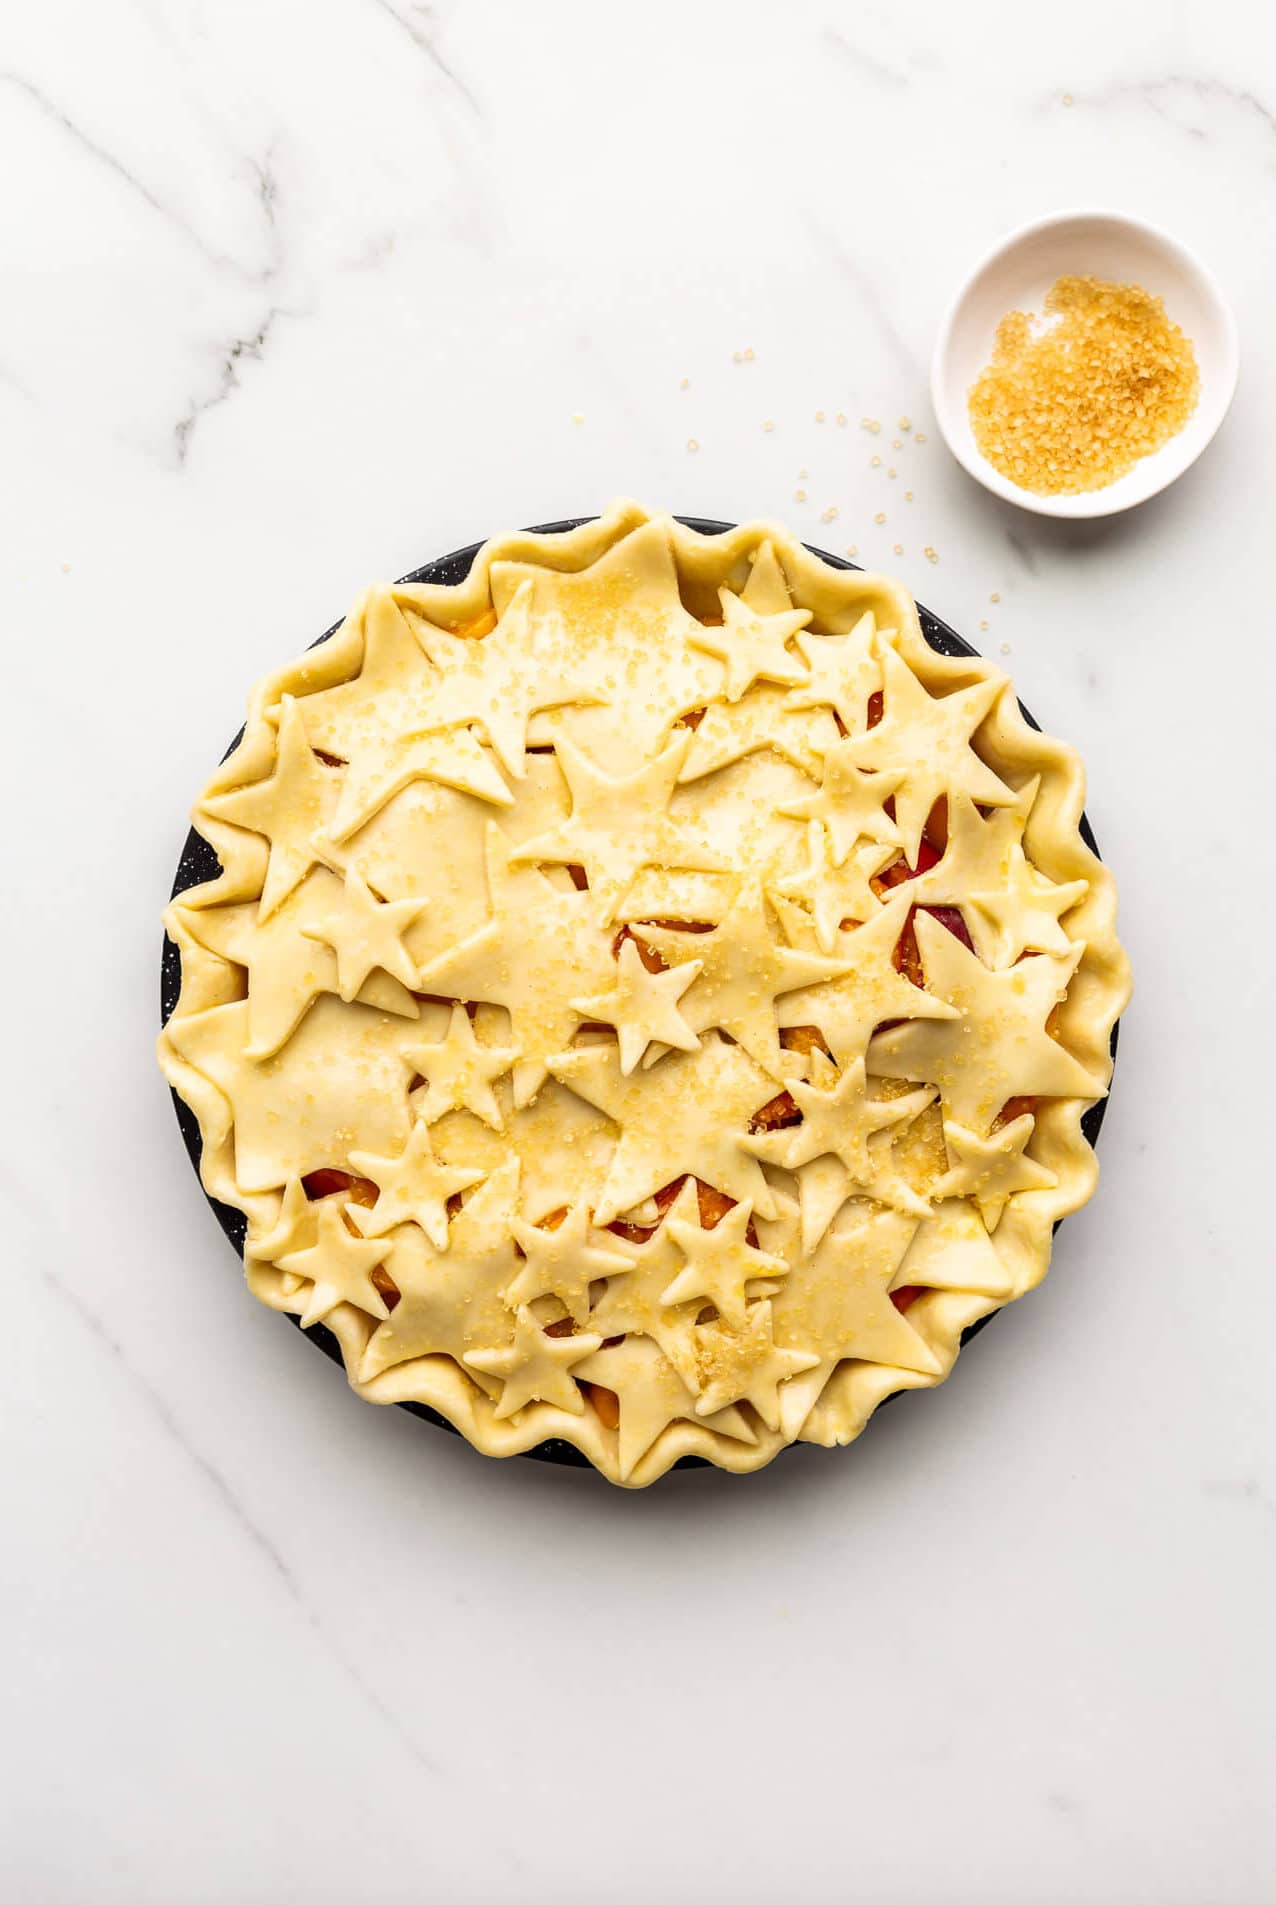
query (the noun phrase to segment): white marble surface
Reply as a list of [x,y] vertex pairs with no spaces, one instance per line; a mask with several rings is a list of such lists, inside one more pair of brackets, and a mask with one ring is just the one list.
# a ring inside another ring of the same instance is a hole
[[[3,1895],[22,1904],[285,1901],[971,1901],[1252,1901],[1271,1896],[1276,1488],[1270,1197],[1273,379],[1276,29],[1248,0],[1155,9],[1098,5],[452,5],[394,0],[13,0],[0,23],[0,364],[7,976],[1,1176],[5,1233]],[[1139,996],[1126,1024],[1097,1202],[1065,1227],[1047,1286],[996,1322],[941,1392],[900,1402],[849,1452],[798,1451],[751,1481],[685,1473],[638,1497],[522,1460],[500,1467],[402,1415],[359,1406],[329,1364],[250,1301],[187,1167],[153,1060],[158,918],[194,790],[236,726],[252,678],[325,627],[360,584],[502,527],[595,510],[614,494],[724,517],[783,514],[812,538],[895,566],[921,596],[1012,667],[1026,701],[1089,757],[1092,819],[1119,874]],[[975,255],[1005,227],[1067,203],[1116,204],[1160,221],[1203,251],[1235,301],[1245,351],[1240,399],[1219,440],[1174,492],[1110,526],[1051,525],[992,503],[930,442],[899,452],[895,482],[868,466],[902,412],[927,430],[926,357],[943,299]]]

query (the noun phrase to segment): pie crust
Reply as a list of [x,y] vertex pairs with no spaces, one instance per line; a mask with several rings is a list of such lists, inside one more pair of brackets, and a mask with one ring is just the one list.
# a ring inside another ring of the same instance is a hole
[[205,1189],[246,1217],[246,1280],[261,1302],[334,1332],[352,1385],[367,1401],[428,1404],[492,1456],[563,1438],[613,1481],[642,1487],[686,1455],[750,1472],[791,1442],[849,1443],[884,1397],[944,1379],[967,1329],[1044,1276],[1055,1223],[1090,1197],[1097,1167],[1080,1120],[1109,1084],[1111,1030],[1130,993],[1110,874],[1082,839],[1083,771],[1075,752],[1027,725],[1006,675],[981,658],[940,656],[924,640],[912,596],[886,577],[830,567],[779,526],[752,523],[712,536],[622,502],[570,533],[516,533],[485,544],[462,583],[370,588],[331,638],[257,684],[243,735],[193,809],[223,871],[172,902],[164,922],[181,955],[182,991],[158,1044],[162,1068],[199,1123]]

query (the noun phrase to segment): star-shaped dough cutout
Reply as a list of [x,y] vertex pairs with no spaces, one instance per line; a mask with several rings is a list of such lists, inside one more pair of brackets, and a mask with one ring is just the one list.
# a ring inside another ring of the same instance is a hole
[[437,687],[431,698],[430,725],[441,728],[472,721],[484,729],[489,742],[508,774],[520,778],[524,770],[527,727],[531,713],[568,702],[595,702],[597,695],[570,680],[568,647],[559,615],[534,612],[531,580],[522,583],[489,634],[478,639],[461,637],[426,622],[421,625],[420,642],[440,673]]
[[1012,854],[1022,840],[1026,823],[1040,785],[1036,776],[1015,794],[1014,803],[993,809],[984,817],[969,796],[953,792],[947,800],[947,840],[939,861],[910,880],[910,888],[918,904],[966,906],[975,890],[1000,890],[1006,883]]
[[241,1000],[171,1021],[165,1035],[179,1056],[217,1087],[227,1101],[234,1128],[235,1173],[239,1189],[247,1194],[279,1188],[291,1174],[301,1176],[323,1167],[345,1168],[351,1143],[391,1156],[405,1145],[410,1127],[402,1045],[420,1032],[413,1022],[325,996],[317,1000],[280,1052],[260,1062],[248,1057],[248,1005]]
[[319,1206],[308,1198],[299,1176],[290,1176],[285,1185],[279,1211],[274,1224],[261,1235],[253,1236],[250,1228],[244,1251],[245,1257],[275,1265],[281,1257],[306,1250],[315,1243],[318,1230]]
[[640,868],[647,867],[721,870],[723,858],[670,816],[668,809],[692,736],[685,733],[675,737],[655,759],[620,779],[608,775],[566,738],[559,739],[556,750],[572,796],[572,813],[563,825],[520,846],[515,857],[521,862],[542,861],[584,866],[596,915],[602,924],[611,921]]
[[751,1116],[776,1094],[774,1081],[739,1048],[713,1034],[693,1053],[672,1052],[635,1078],[620,1072],[618,1050],[608,1042],[564,1053],[550,1062],[550,1071],[585,1100],[600,1107],[620,1128],[620,1135],[594,1219],[604,1225],[688,1171],[738,1201],[750,1200],[764,1218],[776,1215],[774,1196],[758,1162],[743,1146]]
[[414,1074],[426,1080],[426,1093],[414,1099],[414,1109],[420,1122],[429,1126],[453,1110],[467,1110],[496,1132],[504,1129],[503,1115],[492,1087],[495,1081],[509,1071],[518,1058],[517,1049],[480,1045],[464,1005],[453,1003],[446,1035],[441,1041],[404,1046],[403,1058]]
[[1067,958],[1046,954],[1035,955],[1007,970],[991,971],[939,922],[920,912],[914,924],[929,993],[951,1004],[960,1015],[940,1023],[899,1025],[876,1035],[869,1052],[869,1068],[879,1075],[931,1081],[939,1086],[946,1120],[986,1132],[1003,1105],[1013,1097],[1074,1097],[1094,1101],[1105,1089],[1043,1026],[1050,1010],[1062,999],[1084,948],[1078,943]]
[[787,897],[807,903],[821,951],[828,955],[834,951],[843,921],[863,922],[880,909],[880,899],[871,886],[871,878],[896,856],[894,846],[875,842],[853,849],[839,866],[833,857],[829,833],[821,821],[812,820],[807,824],[807,864],[776,883],[776,891]]
[[719,1321],[695,1329],[696,1364],[702,1387],[696,1407],[699,1415],[709,1415],[723,1408],[746,1401],[754,1407],[769,1430],[778,1431],[781,1418],[779,1385],[820,1363],[817,1355],[777,1345],[774,1339],[772,1305],[766,1300],[750,1305],[746,1313],[733,1322]]
[[775,1160],[792,1170],[824,1154],[839,1158],[854,1183],[868,1187],[878,1169],[870,1147],[874,1137],[918,1116],[936,1095],[930,1088],[891,1099],[869,1097],[864,1059],[857,1058],[840,1071],[818,1048],[811,1053],[811,1082],[793,1079],[787,1087],[803,1117],[800,1125],[773,1135],[768,1142],[778,1143],[783,1154]]
[[[566,737],[618,771],[639,766],[659,751],[675,719],[714,700],[720,691],[722,663],[689,645],[688,635],[698,625],[683,605],[668,525],[651,521],[635,529],[579,574],[551,574],[538,564],[495,562],[490,577],[494,605],[501,614],[525,580],[533,583],[533,604],[560,616],[566,635],[566,663],[574,681],[597,696],[597,705],[567,706],[533,717],[528,736],[534,744]],[[649,666],[653,653],[661,657],[658,671]]]
[[505,1130],[498,1135],[465,1114],[447,1118],[436,1129],[437,1150],[451,1162],[494,1168],[512,1152],[521,1159],[520,1215],[537,1224],[562,1211],[565,1196],[595,1207],[615,1147],[613,1127],[602,1113],[553,1079],[546,1079],[526,1107],[513,1108],[511,1083],[503,1080],[497,1087],[498,1102],[505,1119]]
[[688,754],[679,775],[680,785],[696,781],[750,754],[766,749],[784,758],[816,780],[820,779],[823,755],[839,736],[831,711],[824,709],[799,709],[793,706],[792,691],[763,683],[748,690],[738,702],[712,701],[694,730]]
[[844,743],[848,759],[860,767],[898,776],[895,798],[898,834],[910,864],[916,864],[921,837],[933,804],[943,794],[963,793],[978,804],[993,807],[1013,804],[1016,796],[974,752],[970,740],[1006,686],[1005,677],[998,672],[968,688],[940,696],[930,694],[892,645],[879,644],[883,681],[884,710],[880,723]]
[[284,695],[278,720],[276,761],[272,773],[264,779],[202,801],[195,812],[263,835],[269,840],[269,859],[259,906],[259,920],[266,921],[320,859],[314,843],[327,826],[338,799],[339,774],[319,761],[311,746],[295,699]]
[[1013,966],[1028,949],[1066,954],[1073,944],[1060,922],[1061,916],[1081,901],[1089,889],[1086,880],[1058,884],[1045,877],[1028,860],[1020,845],[1012,848],[1003,886],[996,889],[970,892],[970,903],[992,928],[991,963],[998,968]]
[[876,1026],[892,1020],[920,1018],[956,1019],[956,1008],[911,984],[892,964],[892,955],[906,924],[912,901],[906,891],[887,901],[863,926],[838,934],[837,951],[849,967],[840,977],[787,995],[776,1007],[781,1027],[815,1025],[835,1059],[843,1067],[862,1055]]
[[[661,1217],[658,1210],[652,1221],[658,1226],[643,1240],[613,1231],[628,1262],[624,1274],[613,1272],[590,1317],[591,1324],[607,1337],[636,1331],[654,1337],[685,1376],[692,1347],[688,1333],[702,1304],[695,1300],[680,1306],[665,1301],[669,1285],[687,1264],[669,1228],[670,1220],[692,1229],[705,1225],[705,1203],[716,1203],[719,1195],[710,1186],[703,1202],[697,1179],[688,1176],[679,1185],[676,1197]],[[763,1254],[779,1260],[786,1275],[796,1244],[798,1208],[793,1200],[776,1193],[777,1217],[764,1220],[753,1214],[754,1233]],[[749,1300],[770,1295],[779,1287],[777,1278],[765,1274],[749,1281],[745,1294]]]
[[348,1003],[354,999],[374,971],[381,970],[410,990],[416,983],[416,967],[402,942],[402,935],[422,911],[427,901],[414,898],[385,903],[374,895],[354,865],[347,867],[340,904],[302,929],[304,936],[328,944],[336,954],[339,996]]
[[[246,969],[248,980],[248,1055],[256,1060],[269,1057],[285,1043],[319,994],[339,992],[337,958],[329,947],[315,940],[308,932],[340,900],[340,883],[322,867],[316,867],[263,923],[256,902],[201,908],[176,907],[177,913],[192,937],[209,951]],[[408,988],[385,972],[373,972],[355,994],[364,1003],[409,1019],[419,1017],[419,1005]]]
[[444,1353],[462,1362],[469,1352],[507,1348],[514,1338],[514,1318],[503,1297],[518,1266],[511,1229],[520,1169],[515,1157],[499,1168],[468,1198],[450,1225],[447,1250],[437,1250],[417,1224],[404,1225],[391,1234],[387,1271],[401,1298],[368,1342],[360,1375],[366,1382],[388,1368],[421,1355]]
[[538,868],[513,864],[517,856],[505,836],[493,825],[488,835],[486,864],[492,914],[487,924],[421,971],[420,988],[438,995],[503,1005],[510,1014],[512,1041],[518,1053],[513,1072],[514,1102],[525,1105],[544,1082],[548,1058],[566,1048],[583,1017],[571,1001],[607,989],[616,977],[610,935],[599,922],[590,894],[559,890]]
[[749,575],[740,593],[742,602],[754,613],[765,616],[792,610],[793,604],[784,570],[776,555],[773,542],[769,538],[761,542],[752,556]]
[[333,840],[344,840],[408,784],[417,779],[437,781],[498,805],[509,805],[513,799],[493,760],[466,725],[438,732],[437,697],[442,677],[426,658],[389,590],[371,590],[364,611],[364,650],[360,672],[348,682],[306,696],[302,713],[310,745],[347,762],[337,807],[326,823]]
[[571,1003],[584,1019],[613,1024],[618,1036],[621,1072],[630,1075],[652,1042],[674,1049],[695,1050],[699,1039],[681,1013],[677,1004],[702,968],[699,959],[666,971],[651,971],[644,965],[636,941],[627,937],[621,945],[614,986],[594,997],[574,999]]
[[353,1234],[346,1224],[341,1201],[332,1198],[320,1204],[317,1241],[307,1249],[292,1252],[277,1260],[277,1269],[313,1282],[300,1320],[303,1328],[308,1328],[346,1301],[383,1320],[390,1314],[383,1297],[371,1279],[371,1271],[383,1263],[391,1248],[386,1241],[367,1241]]
[[479,1169],[445,1165],[435,1157],[429,1125],[421,1120],[414,1125],[405,1148],[397,1157],[389,1158],[354,1149],[349,1153],[352,1169],[377,1185],[380,1194],[374,1207],[351,1206],[351,1218],[364,1237],[380,1237],[409,1220],[418,1223],[438,1250],[446,1248],[448,1231],[447,1200],[481,1181],[486,1173]]
[[952,1164],[948,1172],[931,1188],[935,1199],[972,1195],[988,1232],[995,1232],[1009,1197],[1019,1191],[1051,1188],[1058,1184],[1057,1174],[1024,1154],[1036,1124],[1032,1114],[1025,1114],[985,1136],[952,1121],[945,1121],[944,1134]]
[[852,1061],[841,1073],[818,1049],[811,1053],[811,1081],[791,1080],[788,1089],[803,1117],[800,1125],[748,1140],[754,1153],[798,1174],[803,1250],[811,1251],[849,1195],[858,1194],[920,1217],[930,1205],[903,1180],[892,1160],[892,1131],[918,1116],[936,1097],[932,1088],[891,1099],[869,1097],[863,1058]]
[[357,613],[362,621],[363,649],[358,672],[348,680],[305,696],[306,727],[313,744],[332,754],[349,760],[362,739],[381,732],[398,733],[418,731],[427,725],[439,680],[388,588],[374,587],[367,592]]
[[765,615],[724,587],[718,591],[723,614],[721,627],[697,624],[687,636],[692,645],[719,658],[725,665],[724,691],[729,702],[737,702],[754,682],[761,678],[787,687],[806,682],[810,665],[787,646],[794,635],[811,621],[811,612],[790,609]]
[[[679,778],[682,785],[698,779],[763,748],[787,760],[815,779],[820,777],[822,753],[837,739],[837,727],[830,709],[822,707],[797,710],[789,688],[763,681],[749,688],[738,701],[714,698],[704,709]],[[764,618],[793,610],[785,577],[769,540],[758,546],[741,599],[750,611]]]
[[791,695],[791,706],[797,710],[827,706],[835,710],[844,730],[851,735],[867,728],[867,707],[870,697],[881,688],[881,672],[875,636],[875,616],[867,610],[848,633],[838,636],[803,632],[795,642],[809,669],[809,679]]
[[673,968],[694,961],[702,967],[681,1006],[686,1021],[697,1033],[716,1026],[727,1033],[758,1063],[778,1078],[789,1069],[779,1044],[775,1011],[776,997],[835,978],[847,971],[847,959],[801,950],[786,944],[771,922],[760,882],[745,879],[719,925],[705,935],[636,923],[632,930]]
[[[809,1256],[852,1194],[851,1178],[841,1160],[825,1153],[796,1168],[798,1195],[800,1251]],[[873,1144],[874,1162],[885,1188],[872,1194],[881,1202],[887,1203],[893,1208],[906,1207],[912,1193],[890,1169],[890,1138],[881,1138]],[[885,1155],[879,1164],[877,1160],[883,1151]]]
[[655,1342],[644,1336],[629,1336],[620,1343],[601,1349],[575,1366],[574,1376],[609,1389],[617,1396],[619,1405],[618,1454],[621,1480],[628,1480],[635,1467],[672,1421],[691,1420],[736,1440],[756,1443],[756,1435],[738,1409],[727,1408],[702,1417],[696,1413],[697,1397]]
[[769,895],[779,874],[793,867],[803,836],[799,824],[778,814],[777,808],[810,787],[808,776],[769,750],[760,750],[693,784],[679,787],[672,810],[723,857],[723,870],[712,872],[663,872],[652,867],[639,872],[617,915],[630,925],[643,920],[671,925],[677,922],[720,923],[738,893],[742,877],[761,882]]
[[[485,862],[487,830],[495,815],[491,806],[439,783],[419,781],[402,790],[340,849],[334,847],[328,861],[339,871],[352,862],[375,891],[385,899],[426,898],[429,904],[404,938],[419,967],[426,965],[479,929],[489,917]],[[542,831],[568,807],[561,776],[553,757],[539,754],[528,757],[527,771],[517,786],[517,806],[501,812],[501,825],[512,837],[520,826],[525,834]]]
[[1089,884],[1083,880],[1061,884],[1050,881],[1026,858],[1022,844],[1026,823],[1036,798],[1040,779],[1034,777],[1018,790],[1011,805],[992,810],[985,818],[966,795],[954,794],[948,798],[947,841],[940,860],[909,883],[917,905],[960,905],[976,951],[985,963],[998,968],[1014,964],[1026,949],[1066,953],[1072,944],[1059,919],[1085,896]]
[[602,1337],[585,1333],[556,1337],[547,1336],[529,1308],[522,1306],[515,1315],[513,1343],[503,1348],[468,1352],[463,1359],[468,1367],[502,1379],[502,1391],[494,1412],[497,1420],[511,1417],[530,1402],[543,1401],[579,1416],[584,1410],[584,1397],[570,1373],[573,1367],[600,1349]]
[[573,1205],[556,1229],[515,1218],[512,1224],[513,1234],[526,1259],[506,1294],[510,1305],[528,1304],[545,1295],[557,1298],[576,1325],[584,1325],[589,1316],[591,1283],[628,1269],[630,1260],[615,1248],[604,1247],[604,1234],[591,1242],[591,1214],[583,1202]]
[[748,1200],[736,1204],[711,1228],[702,1228],[698,1220],[693,1224],[669,1214],[663,1226],[686,1260],[678,1274],[660,1296],[666,1306],[696,1301],[713,1304],[724,1317],[739,1325],[744,1322],[748,1284],[759,1279],[787,1276],[790,1266],[784,1258],[773,1256],[749,1244],[746,1233],[752,1217],[752,1205]]
[[822,821],[827,828],[834,866],[840,866],[860,840],[897,845],[900,839],[899,830],[882,805],[903,784],[904,776],[901,771],[864,772],[851,757],[852,740],[836,742],[825,754],[822,786],[816,793],[778,809],[790,818]]
[[442,731],[396,735],[365,743],[351,759],[342,784],[340,801],[329,825],[333,840],[343,841],[367,823],[394,795],[416,780],[434,780],[498,806],[509,806],[513,798],[490,757],[467,727]]
[[663,1302],[664,1293],[686,1260],[668,1230],[671,1218],[685,1225],[699,1224],[699,1200],[696,1178],[687,1176],[655,1232],[642,1243],[617,1236],[615,1245],[624,1258],[624,1270],[614,1270],[590,1317],[591,1326],[607,1338],[636,1332],[654,1338],[675,1365],[683,1364],[688,1349],[692,1314],[674,1310]]
[[815,1352],[830,1361],[852,1358],[937,1375],[941,1365],[923,1339],[891,1302],[889,1293],[899,1267],[917,1229],[917,1220],[898,1211],[848,1206],[809,1259],[798,1264],[772,1301],[775,1339],[781,1346]]
[[997,1297],[1009,1296],[1013,1289],[1013,1279],[991,1241],[986,1226],[970,1202],[963,1198],[946,1198],[936,1203],[931,1213],[919,1225],[893,1279],[891,1290],[912,1286],[939,1289],[955,1289]]

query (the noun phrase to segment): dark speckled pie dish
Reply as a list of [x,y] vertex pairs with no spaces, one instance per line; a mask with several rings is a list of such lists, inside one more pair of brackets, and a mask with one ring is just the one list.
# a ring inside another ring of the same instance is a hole
[[[192,829],[187,836],[172,888],[172,898],[217,877],[220,867],[213,847]],[[477,543],[431,560],[400,580],[406,584],[454,585],[465,579],[482,545]],[[928,609],[917,604],[922,633],[932,649],[945,656],[975,656],[978,651]],[[175,1006],[181,986],[181,960],[177,946],[166,936],[163,943],[161,971],[161,1020],[166,1023]],[[593,1467],[585,1455],[566,1441],[550,1438],[523,1452],[538,1460],[580,1468]],[[179,1127],[193,1167],[199,1173],[202,1153],[201,1131],[193,1113],[174,1091],[173,1100]],[[242,1256],[246,1226],[243,1214],[206,1193],[210,1207],[237,1254]],[[318,1322],[304,1333],[328,1358],[340,1366],[343,1360],[337,1339],[324,1324]],[[431,1424],[458,1435],[451,1421],[423,1403],[405,1399],[393,1405]],[[1091,1146],[1096,1142],[1108,1102],[1103,1096],[1082,1115],[1081,1130]],[[690,516],[677,519],[702,537],[727,533],[734,524]],[[588,517],[537,525],[530,533],[545,535],[565,533],[592,519]],[[834,569],[851,571],[861,566],[807,544],[812,554]],[[1079,831],[1088,848],[1099,852],[1090,824],[1083,814]],[[711,1467],[698,1456],[683,1456],[676,1467]],[[963,1343],[982,1329],[993,1312],[964,1332]],[[1019,704],[1025,719],[1033,729],[1040,727],[1030,712]],[[313,646],[330,639],[340,625],[335,623]],[[1117,1027],[1111,1033],[1111,1052],[1116,1055]],[[237,734],[227,751],[228,755],[241,739]],[[289,1321],[300,1328],[300,1318],[291,1314]]]

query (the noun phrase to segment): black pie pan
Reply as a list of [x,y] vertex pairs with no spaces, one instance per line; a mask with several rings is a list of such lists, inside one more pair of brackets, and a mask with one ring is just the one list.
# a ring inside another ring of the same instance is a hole
[[[221,868],[213,847],[192,829],[188,832],[172,888],[172,897],[216,878]],[[405,584],[454,585],[464,580],[483,543],[475,543],[429,562],[400,579]],[[917,605],[923,637],[936,652],[949,656],[977,656],[978,651],[921,603]],[[181,956],[174,942],[165,934],[161,962],[161,1023],[166,1023],[177,1002],[181,984]],[[593,1468],[587,1457],[570,1443],[553,1437],[521,1453],[531,1458],[565,1466]],[[202,1138],[194,1113],[174,1091],[172,1095],[179,1128],[192,1164],[198,1175],[202,1156]],[[206,1199],[237,1255],[242,1259],[246,1225],[244,1215],[205,1192]],[[336,1336],[319,1322],[304,1333],[331,1361],[344,1363]],[[393,1405],[427,1422],[459,1436],[453,1424],[430,1406],[410,1400]],[[684,515],[676,520],[706,537],[728,533],[736,524]],[[1103,1097],[1082,1116],[1081,1127],[1091,1146],[1096,1143],[1108,1100]],[[592,519],[587,517],[536,525],[528,534],[563,534]],[[836,570],[856,570],[863,566],[807,544],[811,553]],[[1082,815],[1079,833],[1096,856],[1099,848],[1086,815]],[[974,1323],[962,1336],[962,1347],[994,1318],[995,1311]],[[700,1457],[684,1456],[675,1468],[713,1466]],[[1040,725],[1021,701],[1020,710],[1029,725],[1040,732]],[[341,623],[334,624],[311,645],[318,646],[335,634]],[[242,727],[225,751],[228,756],[242,739]],[[1110,1048],[1115,1058],[1118,1033],[1114,1025]],[[300,1330],[300,1318],[289,1314],[289,1320]],[[885,1399],[893,1402],[901,1391]]]

